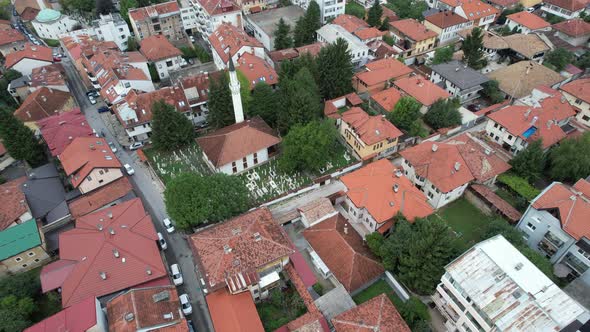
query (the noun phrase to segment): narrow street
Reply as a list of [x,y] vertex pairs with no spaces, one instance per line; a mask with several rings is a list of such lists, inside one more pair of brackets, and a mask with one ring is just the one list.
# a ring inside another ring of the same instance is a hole
[[148,168],[141,163],[136,153],[128,150],[120,145],[107,125],[102,120],[97,111],[101,104],[91,105],[86,95],[86,90],[74,66],[68,58],[64,58],[62,62],[66,72],[71,92],[91,126],[98,133],[104,133],[107,142],[114,142],[117,147],[117,156],[122,164],[130,164],[135,170],[135,174],[129,178],[137,194],[142,200],[148,212],[152,217],[157,231],[162,233],[168,243],[168,248],[165,252],[167,267],[175,263],[179,264],[184,280],[184,285],[178,287],[179,294],[187,293],[192,301],[193,312],[192,316],[187,318],[192,320],[197,331],[213,331],[212,324],[204,295],[201,288],[200,273],[194,265],[191,251],[188,242],[188,237],[184,234],[176,232],[172,234],[167,234],[161,222],[167,215],[163,195],[163,189],[158,181]]

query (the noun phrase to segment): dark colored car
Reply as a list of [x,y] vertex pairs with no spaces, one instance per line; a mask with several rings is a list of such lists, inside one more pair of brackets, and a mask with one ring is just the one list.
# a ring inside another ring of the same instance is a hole
[[476,112],[480,110],[480,106],[476,104],[470,104],[472,105],[468,105],[467,109],[471,111],[472,112]]
[[99,107],[97,111],[99,112],[97,113],[101,113],[110,112],[110,109],[109,108],[105,106],[100,106],[102,107]]

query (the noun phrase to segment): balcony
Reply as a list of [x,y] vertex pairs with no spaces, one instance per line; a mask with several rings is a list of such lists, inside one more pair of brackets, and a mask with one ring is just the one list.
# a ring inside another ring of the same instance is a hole
[[564,242],[559,239],[554,235],[551,232],[547,232],[543,238],[538,244],[538,248],[544,252],[545,252],[548,257],[551,257],[563,246]]
[[457,313],[441,295],[438,291],[432,296],[432,299],[440,313],[448,320],[455,322],[460,318],[459,314]]

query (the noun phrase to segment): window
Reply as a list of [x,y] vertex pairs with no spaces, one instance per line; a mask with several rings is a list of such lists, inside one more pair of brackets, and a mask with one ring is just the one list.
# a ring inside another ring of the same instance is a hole
[[104,174],[104,171],[103,170],[99,170],[99,174],[102,175]]
[[257,164],[258,162],[257,153],[254,153],[253,156],[253,160],[254,164]]
[[233,162],[232,163],[232,172],[235,173],[237,172],[237,166],[235,161]]
[[536,226],[534,225],[530,222],[529,223],[528,221],[527,226],[530,230],[534,231],[536,230]]
[[575,102],[578,106],[579,105],[582,103],[582,100],[580,99],[576,99]]
[[40,260],[38,258],[33,261],[38,262],[40,261]]
[[25,268],[29,265],[27,264],[23,264],[22,267]]
[[168,67],[174,66],[173,65],[173,61],[169,60],[171,61],[166,61],[167,68]]
[[512,135],[508,135],[508,140],[512,140],[513,138],[513,136]]
[[29,252],[26,254],[30,257],[31,257],[35,256],[35,253],[33,252]]
[[87,176],[87,178],[85,178],[89,181],[93,181],[92,180],[91,176]]
[[124,85],[125,88],[130,88],[131,84],[128,82],[127,81]]
[[431,199],[433,199],[434,196],[432,192],[428,192],[428,197]]
[[16,256],[15,261],[18,262],[22,261],[22,258],[21,257],[17,257]]
[[586,115],[583,115],[582,118],[583,121],[589,121],[590,119],[590,117]]
[[247,158],[245,156],[243,159],[243,167],[244,169],[248,168]]

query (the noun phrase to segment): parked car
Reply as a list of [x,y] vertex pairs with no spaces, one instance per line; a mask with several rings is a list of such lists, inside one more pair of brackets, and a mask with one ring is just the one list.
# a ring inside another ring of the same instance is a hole
[[205,122],[202,122],[197,125],[199,129],[200,128],[205,128],[209,126],[209,123],[207,121],[203,121]]
[[194,332],[196,331],[193,325],[192,320],[187,320],[187,324],[189,329],[189,332]]
[[164,218],[162,222],[168,233],[173,233],[175,230],[175,228],[172,222],[169,218]]
[[530,13],[532,13],[536,10],[535,9],[534,7],[528,7],[530,8],[526,8],[526,11]]
[[125,164],[124,167],[126,171],[126,173],[130,176],[134,174],[135,172],[133,168],[128,164]]
[[53,59],[54,62],[61,62],[62,61],[60,57],[58,57],[54,56]]
[[476,112],[480,110],[480,106],[477,104],[470,104],[472,105],[468,105],[467,108],[469,110],[472,112]]
[[129,149],[132,150],[136,150],[142,147],[143,147],[144,144],[141,142],[135,142],[129,146]]
[[159,231],[157,234],[158,239],[158,243],[159,247],[163,250],[166,250],[167,248],[167,244],[163,236]]
[[[108,142],[108,144],[112,152],[115,153],[117,152],[117,149],[114,143],[112,142]],[[102,130],[101,133],[102,135]]]
[[96,90],[91,90],[86,93],[87,96],[91,96],[97,98],[99,97],[99,92]]
[[98,113],[101,113],[110,112],[110,109],[106,106],[102,106],[97,109]]
[[92,105],[95,105],[97,103],[96,99],[92,96],[88,96],[89,100]]
[[183,294],[179,296],[180,301],[183,313],[186,316],[192,314],[192,307],[190,301],[190,300],[187,294]]
[[189,36],[191,42],[194,43],[195,43],[195,37],[193,36]]
[[178,264],[174,264],[170,266],[171,274],[173,281],[173,282],[175,286],[179,286],[183,284],[183,278]]

